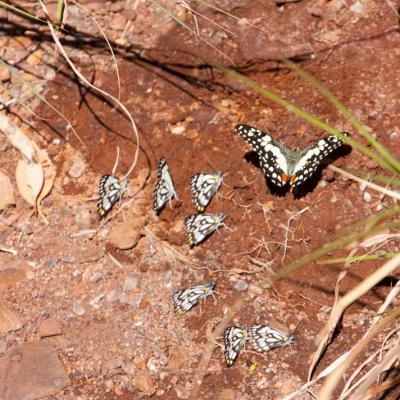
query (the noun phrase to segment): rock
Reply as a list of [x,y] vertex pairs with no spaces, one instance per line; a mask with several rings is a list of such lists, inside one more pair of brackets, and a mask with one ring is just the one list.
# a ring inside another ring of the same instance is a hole
[[123,359],[120,357],[118,357],[118,358],[107,361],[103,366],[102,369],[103,370],[106,372],[118,369],[122,367],[123,363]]
[[118,280],[116,279],[111,279],[108,283],[108,284],[105,290],[105,297],[107,301],[111,302],[118,301],[120,298],[122,294],[122,289],[120,284]]
[[156,389],[151,376],[149,372],[145,370],[140,370],[134,377],[131,382],[134,388],[135,388],[141,392],[148,396],[152,396],[155,393]]
[[249,285],[244,280],[240,279],[239,279],[233,284],[233,288],[238,291],[243,291],[247,290]]
[[365,202],[370,203],[372,199],[372,198],[371,194],[367,192],[364,192],[363,194],[363,198]]
[[[14,205],[15,203],[14,192],[12,184],[10,178],[6,175],[1,172],[0,173],[0,210],[6,209],[5,208],[9,205]],[[1,80],[1,69],[0,71],[0,82]]]
[[80,300],[74,301],[72,309],[75,315],[81,316],[85,314],[85,310]]
[[219,396],[218,400],[235,400],[235,391],[232,389],[224,389]]
[[133,275],[126,277],[123,287],[123,292],[130,291],[139,287],[140,283],[140,278],[137,276],[131,276]]
[[9,332],[16,331],[20,329],[23,325],[23,320],[13,311],[4,303],[0,302],[0,333],[5,334]]
[[70,385],[70,380],[60,361],[56,350],[52,344],[46,342],[29,342],[15,347],[8,352],[7,356],[0,359],[0,390],[2,400],[18,400],[37,399],[42,398],[56,394],[65,388]]
[[33,280],[35,277],[35,272],[31,270],[29,270],[26,272],[26,276],[27,280]]
[[93,283],[97,283],[101,278],[102,280],[102,274],[98,273],[100,272],[96,272],[92,274],[89,279],[89,282]]
[[178,124],[178,125],[175,126],[170,128],[171,133],[175,135],[180,135],[184,133],[186,129],[187,128],[183,125]]
[[188,399],[189,397],[189,392],[183,385],[177,384],[174,388],[178,398],[183,399]]
[[99,309],[101,305],[100,302],[104,297],[105,295],[105,293],[100,293],[91,300],[90,301],[89,303],[93,308],[98,309]]
[[115,14],[117,15],[113,15],[111,20],[109,24],[109,28],[116,30],[124,30],[126,25],[127,21],[124,15],[120,14]]
[[184,351],[181,347],[177,345],[174,345],[169,348],[168,365],[169,370],[173,373],[177,374],[181,372],[183,368],[187,363],[187,359],[186,355]]
[[131,249],[136,245],[143,233],[142,232],[145,225],[145,218],[140,216],[130,215],[126,221],[122,223],[114,224],[110,231],[109,238],[110,243],[116,247],[122,250],[127,250]]
[[82,175],[86,168],[86,164],[84,159],[82,155],[78,153],[75,157],[73,161],[72,165],[68,172],[69,175],[74,178],[78,178]]
[[41,63],[42,59],[42,51],[39,49],[30,54],[27,58],[27,63],[31,65],[37,65]]
[[48,337],[52,336],[61,335],[62,333],[62,328],[57,319],[53,318],[54,317],[49,317],[41,322],[39,326],[39,336],[42,337]]
[[0,65],[0,82],[4,82],[9,80],[11,76],[10,70],[5,67],[6,66]]

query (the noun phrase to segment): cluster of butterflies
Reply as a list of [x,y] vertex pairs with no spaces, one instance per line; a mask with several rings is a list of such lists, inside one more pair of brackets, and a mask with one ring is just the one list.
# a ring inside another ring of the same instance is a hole
[[[224,356],[226,364],[229,367],[233,365],[241,350],[249,339],[255,351],[264,352],[271,350],[277,347],[283,347],[289,345],[294,342],[294,337],[268,326],[259,324],[255,324],[251,328],[231,326],[226,328],[224,334],[224,345],[225,347]],[[204,285],[195,286],[175,292],[172,296],[173,307],[175,312],[180,315],[190,310],[202,300],[204,300],[215,293],[215,283],[209,283]]]
[[[261,168],[267,178],[278,187],[283,187],[289,184],[292,190],[302,184],[312,176],[320,165],[322,160],[329,156],[332,152],[344,144],[344,141],[335,135],[331,135],[321,139],[309,147],[303,150],[296,148],[288,149],[268,134],[256,128],[246,125],[240,124],[236,126],[236,132],[247,141],[258,155]],[[184,222],[188,241],[191,246],[198,244],[213,232],[223,225],[224,213],[210,214],[202,214],[223,181],[223,177],[219,171],[215,173],[200,173],[192,176],[190,184],[193,195],[193,201],[199,214],[190,215]],[[121,199],[127,187],[127,179],[119,179],[112,175],[104,175],[100,178],[99,195],[97,205],[99,217],[105,217],[117,201]],[[166,160],[162,157],[159,163],[157,174],[157,182],[154,191],[154,203],[153,208],[156,213],[160,212],[166,203],[177,197],[173,181]],[[349,137],[348,133],[342,131],[343,137]]]
[[[192,194],[193,202],[198,213],[189,215],[184,221],[184,224],[187,236],[187,242],[192,246],[199,244],[207,237],[224,225],[223,221],[225,217],[223,213],[204,213],[206,208],[221,185],[223,181],[223,176],[220,171],[213,173],[199,173],[192,176],[190,180],[190,186]],[[165,158],[161,157],[158,167],[157,174],[157,180],[153,195],[153,209],[158,215],[167,202],[171,203],[172,199],[177,196],[168,165]]]

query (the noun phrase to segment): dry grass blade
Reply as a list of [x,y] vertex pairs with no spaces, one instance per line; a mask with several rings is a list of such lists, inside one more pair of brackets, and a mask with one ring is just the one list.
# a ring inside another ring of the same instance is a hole
[[[334,330],[345,309],[372,288],[379,282],[399,267],[400,263],[400,255],[389,261],[369,276],[352,290],[339,300],[336,307],[333,308],[328,322],[323,329],[321,333],[322,338],[317,351],[314,356],[309,372],[309,377],[313,373],[315,366],[327,344],[330,336]],[[330,399],[333,391],[340,380],[342,375],[354,359],[377,334],[383,329],[382,326],[386,326],[388,318],[385,318],[372,327],[363,338],[351,351],[344,361],[327,380],[320,393],[320,399]],[[396,317],[400,314],[400,310],[397,309]]]
[[397,200],[400,200],[400,192],[390,190],[378,185],[367,181],[339,168],[333,165],[329,165],[328,168],[340,174],[360,183],[371,189],[372,189]]
[[[83,82],[89,87],[95,90],[110,99],[117,104],[126,115],[131,123],[135,136],[137,144],[132,164],[125,176],[123,178],[129,176],[136,164],[139,154],[139,134],[135,123],[131,115],[125,106],[116,98],[107,92],[97,87],[89,82],[80,72],[75,66],[67,54],[57,35],[57,34],[49,20],[48,22],[48,26],[53,39],[58,49],[59,49],[63,56],[74,72],[79,78]],[[49,19],[48,11],[46,6],[43,2],[43,0],[39,0],[43,10]]]

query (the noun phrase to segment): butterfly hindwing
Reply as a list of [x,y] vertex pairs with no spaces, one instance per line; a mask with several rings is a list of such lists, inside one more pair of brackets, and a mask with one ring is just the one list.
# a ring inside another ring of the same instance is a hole
[[246,125],[241,124],[236,126],[236,130],[252,147],[258,155],[261,167],[265,175],[277,186],[282,186],[287,182],[281,178],[288,175],[285,153],[286,149],[280,143],[275,140],[268,134],[256,128]]
[[175,292],[172,296],[174,311],[179,314],[184,314],[182,313],[189,311],[193,307],[198,304],[201,299],[205,299],[214,293],[215,283],[208,283],[210,284],[201,285],[192,287],[182,290]]
[[171,201],[176,195],[175,189],[168,165],[165,158],[161,156],[159,163],[157,173],[157,180],[155,188],[153,194],[153,210],[157,213],[159,213],[166,203]]
[[226,328],[224,332],[224,346],[225,344],[224,356],[226,364],[228,367],[232,366],[236,359],[240,351],[244,346],[248,338],[248,331],[247,327],[240,327],[232,326]]
[[127,178],[119,180],[119,179],[112,175],[104,175],[100,178],[99,189],[99,195],[98,199],[97,204],[98,213],[101,218],[105,217],[114,205],[123,195],[126,189],[127,185]]
[[224,225],[223,221],[225,217],[223,213],[210,214],[209,212],[204,214],[194,214],[190,215],[185,219],[184,224],[186,230],[187,236],[187,241],[191,247],[200,243],[208,236],[218,229],[220,226]]
[[[322,160],[329,156],[332,152],[344,144],[342,140],[336,136],[332,135],[319,140],[313,145],[309,147],[302,152],[301,157],[297,162],[293,170],[291,179],[293,187],[298,186],[306,180],[317,170],[320,165]],[[343,132],[344,136],[348,136],[348,133]]]
[[194,203],[198,212],[203,212],[222,183],[223,179],[221,172],[217,171],[216,173],[199,173],[191,177],[190,184],[193,199],[193,203]]
[[[297,148],[289,149],[284,146],[267,134],[253,127],[245,125],[237,125],[236,130],[253,148],[257,152],[263,172],[274,184],[280,187],[285,185],[288,181],[293,189],[298,186],[311,177],[318,168],[322,160],[330,154],[336,149],[344,144],[344,141],[333,135],[318,140],[315,144],[304,150],[301,150]],[[343,131],[344,136],[349,135]]]
[[250,335],[253,348],[259,352],[264,352],[268,351],[277,347],[283,347],[289,345],[294,341],[294,337],[274,328],[259,324],[256,324],[251,327]]

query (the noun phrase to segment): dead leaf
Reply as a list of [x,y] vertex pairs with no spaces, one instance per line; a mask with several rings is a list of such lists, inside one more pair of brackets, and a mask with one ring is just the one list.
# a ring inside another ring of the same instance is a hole
[[6,175],[1,172],[0,173],[0,210],[1,210],[5,209],[8,205],[12,205],[15,204],[14,192],[12,184],[10,178]]
[[18,189],[20,193],[26,201],[36,208],[37,200],[40,193],[43,187],[44,183],[44,176],[42,167],[38,164],[31,162],[23,160],[19,160],[17,165],[16,172],[16,178]]

